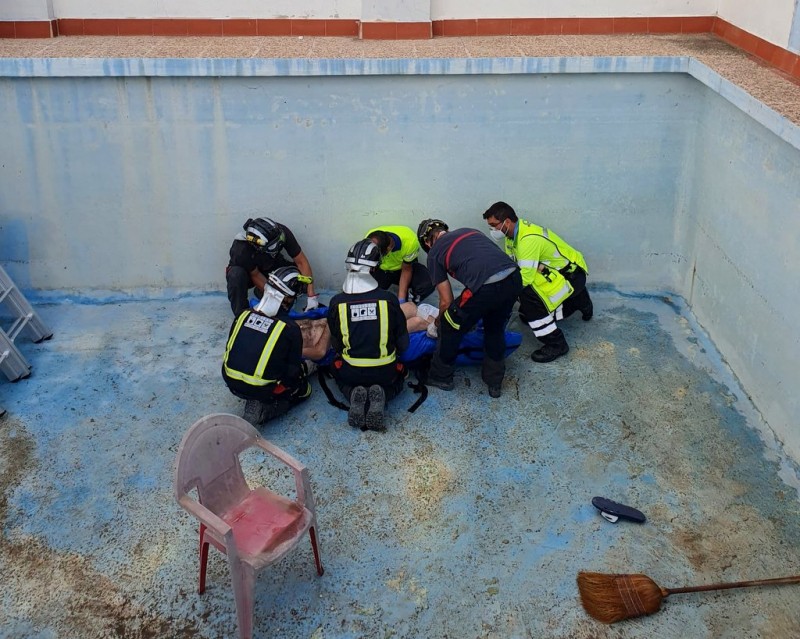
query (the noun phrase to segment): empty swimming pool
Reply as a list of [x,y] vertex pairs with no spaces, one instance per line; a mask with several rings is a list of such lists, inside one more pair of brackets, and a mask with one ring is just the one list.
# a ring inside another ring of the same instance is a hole
[[[211,588],[202,599],[193,594],[195,530],[171,502],[169,473],[179,435],[202,413],[239,408],[218,380],[219,355],[229,319],[220,289],[226,248],[243,215],[259,212],[290,216],[329,293],[342,278],[342,250],[354,234],[386,220],[412,222],[434,213],[455,225],[481,226],[480,213],[490,201],[505,199],[534,220],[563,232],[585,251],[601,310],[589,325],[569,326],[577,341],[572,359],[541,371],[529,363],[527,343],[514,359],[502,404],[478,395],[475,371],[462,372],[456,398],[433,396],[413,417],[393,406],[396,429],[383,438],[350,432],[320,396],[266,434],[308,464],[317,486],[325,577],[316,582],[307,550],[276,568],[275,580],[260,580],[256,621],[259,631],[290,636],[601,636],[605,630],[585,618],[575,598],[574,573],[586,569],[654,574],[666,585],[771,576],[798,565],[796,461],[800,457],[799,408],[791,387],[800,346],[791,323],[800,302],[787,295],[784,274],[796,271],[800,161],[798,129],[702,65],[689,58],[306,61],[214,60],[2,61],[0,179],[4,202],[0,255],[22,288],[34,291],[58,338],[45,346],[24,345],[38,372],[23,384],[6,386],[4,402],[18,415],[4,432],[4,573],[11,575],[14,595],[3,600],[10,636],[100,634],[108,626],[128,636],[222,635],[234,616],[227,569],[221,560],[211,565]],[[789,636],[799,620],[789,592],[670,603],[660,618],[631,623],[625,636],[725,636]],[[633,502],[648,514],[649,524],[635,529],[598,520],[588,501],[595,492]],[[69,585],[61,595],[45,594],[42,573],[63,575]],[[25,604],[36,595],[67,615],[63,620]],[[155,543],[146,535],[139,516],[158,522]],[[38,557],[40,574],[31,574],[31,553]]]

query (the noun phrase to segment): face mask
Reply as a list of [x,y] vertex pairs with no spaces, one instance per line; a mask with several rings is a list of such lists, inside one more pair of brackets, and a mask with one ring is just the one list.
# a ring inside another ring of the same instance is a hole
[[502,229],[505,224],[505,220],[499,229],[493,227],[490,231],[490,235],[493,240],[498,241],[505,239],[505,235]]

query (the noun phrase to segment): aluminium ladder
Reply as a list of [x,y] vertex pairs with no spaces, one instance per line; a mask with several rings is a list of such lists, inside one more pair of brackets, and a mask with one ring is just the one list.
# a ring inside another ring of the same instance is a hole
[[34,342],[38,343],[51,338],[53,334],[30,305],[3,268],[0,265],[0,303],[5,303],[7,308],[11,310],[14,320],[9,330],[0,329],[0,368],[10,381],[17,381],[29,376],[31,367],[19,351],[13,342],[23,329],[27,329],[28,333]]

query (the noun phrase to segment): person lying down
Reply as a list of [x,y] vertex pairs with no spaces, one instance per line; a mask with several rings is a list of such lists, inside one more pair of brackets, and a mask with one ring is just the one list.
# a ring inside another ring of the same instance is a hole
[[[303,349],[302,354],[303,358],[318,361],[324,358],[330,348],[330,332],[325,317],[316,319],[300,319],[296,321],[301,330],[303,341]],[[435,339],[437,335],[435,322],[439,309],[429,304],[422,304],[418,306],[411,301],[401,304],[407,323],[407,328],[409,333],[425,331],[429,337]]]

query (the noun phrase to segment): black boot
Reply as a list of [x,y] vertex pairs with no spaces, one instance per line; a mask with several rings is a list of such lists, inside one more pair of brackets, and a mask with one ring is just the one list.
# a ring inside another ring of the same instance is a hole
[[555,332],[539,339],[544,342],[544,346],[531,354],[531,359],[536,362],[543,363],[550,362],[564,355],[569,351],[569,347],[560,329],[557,329]]
[[583,321],[588,321],[592,319],[593,315],[593,304],[587,289],[583,289],[574,302],[581,313]]
[[502,393],[501,389],[506,367],[504,360],[496,361],[491,359],[487,356],[485,356],[482,363],[482,369],[481,373],[483,381],[487,384],[490,397],[495,398],[499,398]]
[[275,419],[287,413],[291,406],[290,402],[286,399],[281,399],[269,402],[262,402],[261,424],[262,424]]
[[365,407],[368,396],[367,389],[363,386],[356,386],[352,391],[350,397],[350,408],[348,414],[348,424],[355,428],[365,429],[366,424]]
[[593,304],[587,292],[586,297],[588,303],[581,308],[582,318],[583,321],[588,321],[592,319],[593,315]]
[[437,352],[432,358],[426,384],[446,391],[452,391],[454,388],[453,376],[455,368],[453,365],[444,364],[439,357]]
[[258,426],[261,422],[262,406],[262,402],[255,400],[246,400],[243,416],[244,419],[254,426]]
[[379,385],[373,385],[368,389],[369,407],[366,413],[365,428],[369,430],[380,431],[385,431],[384,419],[385,397],[384,389]]

